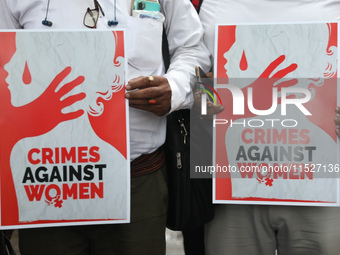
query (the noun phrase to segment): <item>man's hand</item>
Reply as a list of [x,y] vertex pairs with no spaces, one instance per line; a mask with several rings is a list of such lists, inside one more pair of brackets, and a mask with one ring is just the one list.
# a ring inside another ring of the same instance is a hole
[[200,118],[207,118],[212,119],[214,115],[219,113],[223,111],[224,109],[224,107],[219,104],[218,105],[214,105],[214,103],[210,101],[207,101],[207,114],[205,115],[201,115],[201,97],[204,92],[201,90],[197,90],[194,94],[194,106],[193,108],[197,113]]
[[[201,97],[204,92],[201,90],[196,89],[194,92],[194,104],[193,108],[200,118],[207,118],[212,119],[214,115],[219,113],[223,111],[224,109],[224,107],[219,104],[218,105],[214,105],[214,103],[209,101],[207,101],[207,114],[205,115],[201,115]],[[212,79],[214,78],[212,72],[209,72],[205,74],[207,78]]]
[[125,96],[129,100],[129,104],[131,107],[151,112],[158,116],[162,116],[168,113],[171,107],[171,89],[169,84],[167,78],[160,76],[140,76],[129,81],[126,87],[127,92]]

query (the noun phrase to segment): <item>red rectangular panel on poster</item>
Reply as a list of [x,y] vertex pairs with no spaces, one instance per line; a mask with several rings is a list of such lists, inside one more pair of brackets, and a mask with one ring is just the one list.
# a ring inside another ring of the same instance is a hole
[[130,178],[128,105],[124,96],[125,91],[127,64],[124,47],[124,31],[53,31],[53,32],[27,30],[23,31],[0,31],[0,170],[1,192],[0,229],[70,225],[117,223],[130,222]]

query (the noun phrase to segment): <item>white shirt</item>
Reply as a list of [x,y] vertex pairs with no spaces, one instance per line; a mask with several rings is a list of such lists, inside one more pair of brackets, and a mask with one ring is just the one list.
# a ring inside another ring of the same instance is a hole
[[266,23],[294,22],[317,21],[332,21],[340,19],[340,0],[288,0],[236,0],[204,0],[201,7],[199,15],[205,32],[204,39],[204,43],[212,54],[214,53],[215,25],[217,24]]
[[[164,26],[168,36],[168,40],[171,57],[171,64],[166,76],[172,89],[171,111],[183,108],[189,108],[193,100],[190,84],[194,78],[194,66],[199,65],[207,72],[210,67],[209,55],[202,42],[203,30],[195,11],[189,1],[177,0],[161,0],[161,11],[165,17]],[[51,27],[43,26],[41,21],[45,19],[48,0],[0,0],[0,29],[88,29],[83,24],[83,17],[88,7],[94,8],[92,0],[77,1],[61,0],[51,0],[48,12],[48,20],[54,23]],[[128,80],[139,76],[164,74],[164,67],[161,50],[163,26],[162,22],[150,19],[142,19],[131,16],[131,1],[117,1],[116,9],[118,24],[117,29],[126,29],[126,51],[128,62]],[[151,153],[164,143],[165,139],[166,116],[158,117],[152,113],[130,108],[130,135],[131,161],[142,154]],[[97,29],[113,29],[107,25],[108,20],[114,20],[115,5],[113,0],[100,0],[100,4],[106,16],[99,17]]]

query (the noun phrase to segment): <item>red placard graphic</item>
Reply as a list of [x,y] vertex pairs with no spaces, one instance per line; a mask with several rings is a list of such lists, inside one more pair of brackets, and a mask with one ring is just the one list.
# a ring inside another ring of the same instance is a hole
[[233,203],[316,204],[339,204],[337,172],[339,172],[338,155],[339,150],[335,130],[335,109],[337,105],[337,35],[338,23],[238,25],[234,26],[222,25],[218,27],[216,66],[216,87],[225,109],[222,113],[218,114],[214,120],[215,136],[215,177],[214,199],[215,203]]
[[[127,222],[129,218],[129,176],[127,107],[124,96],[125,92],[125,74],[126,64],[124,50],[124,31],[106,31],[90,32],[78,31],[58,32],[18,31],[18,32],[0,32],[0,42],[2,46],[0,53],[0,167],[1,189],[1,228],[41,226],[77,224],[107,222]],[[86,210],[90,205],[92,210]]]

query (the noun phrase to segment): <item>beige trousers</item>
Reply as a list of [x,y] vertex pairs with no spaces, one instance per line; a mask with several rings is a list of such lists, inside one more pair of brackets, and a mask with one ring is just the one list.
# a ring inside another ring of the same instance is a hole
[[340,255],[340,208],[323,207],[283,206],[239,205],[218,205],[216,208],[216,215],[212,222],[207,224],[205,229],[206,255],[275,255],[276,249],[278,255]]

